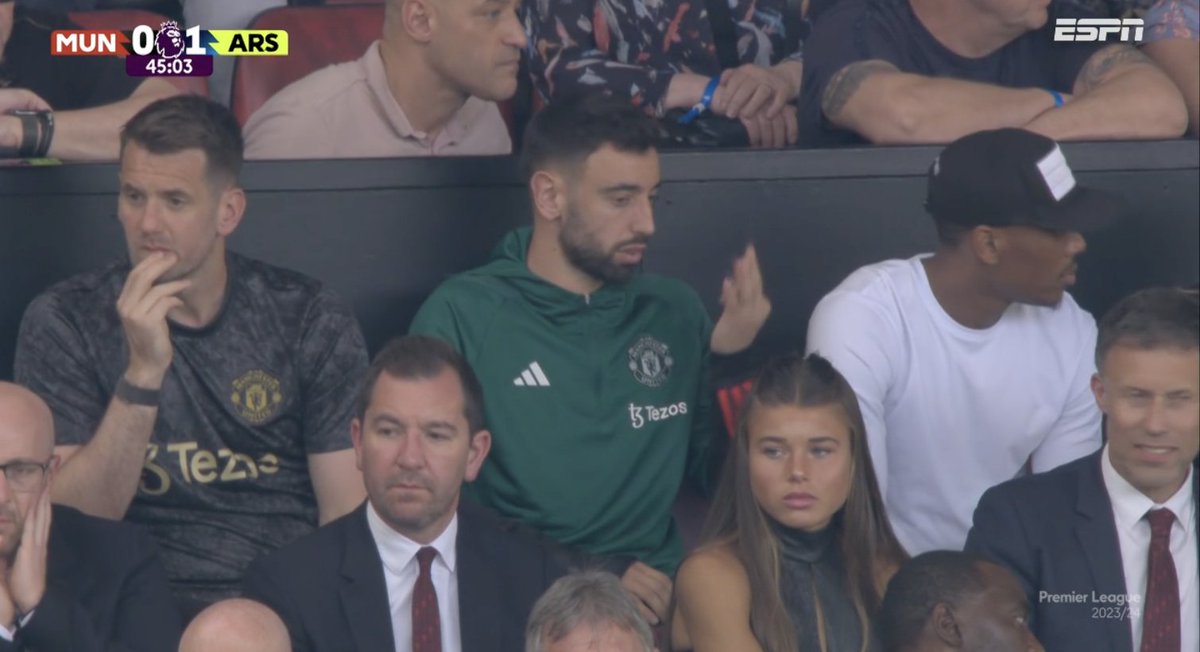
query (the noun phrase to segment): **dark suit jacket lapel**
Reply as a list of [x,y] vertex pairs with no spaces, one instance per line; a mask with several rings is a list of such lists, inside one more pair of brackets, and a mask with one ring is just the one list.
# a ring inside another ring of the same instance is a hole
[[[1077,512],[1080,516],[1075,529],[1077,540],[1090,569],[1095,594],[1111,594],[1126,595],[1123,565],[1112,507],[1101,472],[1102,448],[1082,469],[1078,477],[1077,497]],[[1111,652],[1132,652],[1132,637],[1129,620],[1112,618],[1103,620]]]
[[502,629],[499,620],[505,598],[504,591],[496,565],[497,561],[489,558],[487,544],[490,534],[484,531],[469,509],[460,508],[456,544],[460,630],[463,652],[478,652],[488,650],[499,650],[504,644],[497,639]]
[[367,524],[366,513],[369,503],[365,503],[357,511],[345,531],[343,555],[341,562],[341,603],[355,643],[355,649],[363,652],[377,650],[391,650],[394,646],[394,636],[391,619],[390,606],[381,558]]

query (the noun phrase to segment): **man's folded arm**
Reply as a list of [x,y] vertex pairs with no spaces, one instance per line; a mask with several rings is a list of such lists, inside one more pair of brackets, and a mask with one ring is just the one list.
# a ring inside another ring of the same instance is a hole
[[49,157],[67,160],[117,160],[119,152],[119,136],[122,126],[134,115],[153,101],[178,94],[180,89],[164,79],[149,78],[138,87],[130,97],[113,103],[91,108],[59,112],[55,114],[55,134],[48,153]]
[[1187,110],[1179,90],[1165,73],[1146,56],[1135,49],[1125,45],[1115,45],[1099,51],[1088,59],[1075,80],[1072,100],[1062,107],[1046,112],[1029,123],[1025,128],[1059,140],[1176,138],[1187,130]]
[[1056,100],[1048,91],[1036,88],[1009,88],[977,82],[926,76],[902,72],[889,62],[873,59],[851,63],[834,74],[822,93],[821,108],[824,117],[835,126],[852,130],[873,143],[886,145],[903,144],[946,143],[976,131],[1006,127],[1021,127],[1054,106]]

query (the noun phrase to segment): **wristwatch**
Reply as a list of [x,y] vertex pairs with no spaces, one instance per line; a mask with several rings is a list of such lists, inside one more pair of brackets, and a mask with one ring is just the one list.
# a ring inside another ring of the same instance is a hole
[[115,391],[115,396],[127,404],[154,407],[159,406],[160,391],[139,387],[130,383],[123,377],[118,382]]

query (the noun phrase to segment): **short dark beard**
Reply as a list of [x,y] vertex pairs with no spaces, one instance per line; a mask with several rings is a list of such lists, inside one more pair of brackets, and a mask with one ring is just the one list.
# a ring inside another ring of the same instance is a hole
[[604,252],[588,237],[580,232],[576,226],[580,219],[569,214],[565,215],[564,225],[559,235],[559,242],[568,261],[571,265],[593,278],[605,284],[623,285],[631,281],[641,269],[641,264],[631,265],[620,264],[614,261],[615,252],[622,247],[634,244],[645,244],[649,238],[641,238],[622,242],[615,246],[612,251]]

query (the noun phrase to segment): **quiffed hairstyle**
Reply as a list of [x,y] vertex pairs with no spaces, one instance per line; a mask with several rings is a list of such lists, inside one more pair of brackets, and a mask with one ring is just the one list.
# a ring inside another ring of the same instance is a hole
[[535,115],[524,133],[520,167],[523,178],[527,180],[536,172],[554,164],[576,166],[606,144],[622,152],[643,153],[655,148],[660,138],[660,127],[656,121],[625,98],[596,94],[578,94],[556,99]]
[[793,626],[783,602],[781,591],[781,550],[766,514],[752,492],[749,467],[749,420],[755,410],[779,406],[817,407],[831,405],[840,409],[850,430],[849,444],[852,461],[850,490],[845,504],[830,521],[845,565],[847,590],[859,618],[864,651],[870,639],[871,622],[880,604],[887,576],[908,558],[889,524],[873,467],[863,420],[854,390],[830,362],[816,353],[806,356],[794,353],[770,360],[757,377],[742,409],[736,434],[702,536],[708,546],[728,546],[746,571],[751,590],[750,625],[752,633],[766,652],[790,652],[798,648]]
[[393,339],[376,355],[371,364],[357,400],[357,416],[361,419],[365,417],[377,380],[384,373],[398,380],[422,380],[434,378],[448,367],[458,375],[464,398],[464,412],[471,435],[485,428],[482,387],[474,371],[466,361],[456,350],[443,340],[422,335],[408,335]]
[[1105,314],[1099,323],[1095,364],[1102,371],[1107,353],[1118,344],[1144,350],[1150,349],[1169,348],[1188,350],[1200,348],[1200,294],[1195,290],[1189,290],[1159,287],[1140,290],[1122,299]]
[[122,157],[128,144],[132,142],[156,155],[169,155],[192,149],[200,149],[206,155],[206,172],[211,182],[236,184],[242,167],[244,147],[240,126],[230,110],[218,103],[196,95],[176,95],[150,103],[130,119],[121,130],[120,145]]
[[986,583],[980,564],[991,563],[982,557],[966,552],[940,550],[920,554],[904,564],[891,580],[877,618],[878,633],[885,650],[902,650],[916,643],[934,608],[939,604],[956,605],[969,596],[978,594],[986,590]]
[[525,652],[545,652],[549,645],[566,637],[577,627],[584,626],[597,629],[609,626],[633,633],[642,645],[643,652],[651,652],[655,649],[652,632],[640,614],[637,606],[615,575],[602,571],[583,571],[559,578],[534,604],[526,630]]

